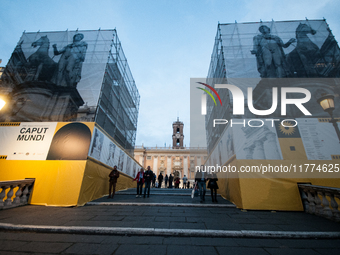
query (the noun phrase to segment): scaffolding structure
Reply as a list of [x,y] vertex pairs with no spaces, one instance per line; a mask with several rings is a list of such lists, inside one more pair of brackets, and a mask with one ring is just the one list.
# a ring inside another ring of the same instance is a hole
[[95,122],[129,153],[133,155],[133,149],[135,144],[140,96],[115,29],[109,30],[100,30],[84,30],[52,32],[24,32],[17,45],[4,71],[0,87],[1,91],[5,91],[11,99],[7,112],[0,116],[0,121],[23,121],[27,122],[69,121]]
[[[201,117],[206,113],[205,122],[208,156],[204,164],[206,171],[217,172],[220,193],[239,208],[257,210],[286,210],[303,211],[297,183],[309,183],[320,186],[339,187],[339,177],[323,171],[292,170],[294,166],[321,165],[325,166],[339,161],[340,146],[338,136],[340,123],[324,110],[318,102],[325,98],[335,98],[330,109],[335,117],[340,117],[340,49],[325,20],[305,20],[297,21],[279,21],[244,23],[220,24],[219,23],[207,79],[199,84],[206,87],[202,89],[207,94],[192,93],[197,102],[201,95]],[[221,101],[215,100],[217,96]]]
[[95,121],[105,130],[109,130],[113,131],[110,135],[133,156],[133,150],[134,150],[136,135],[138,115],[139,110],[140,96],[128,64],[120,42],[116,34],[113,39],[111,49],[109,54],[104,76],[103,83],[97,109]]
[[[329,78],[333,79],[331,86],[327,84],[317,91],[311,91],[314,96],[318,96],[322,93],[328,93],[339,94],[339,83],[335,78],[340,78],[340,49],[325,19],[319,20],[305,20],[292,21],[276,21],[262,22],[218,24],[216,36],[206,83],[213,87],[217,84],[232,84],[238,86],[247,96],[247,88],[251,87],[256,95],[269,88],[269,84],[264,80],[274,78],[297,78],[301,79],[320,78]],[[230,91],[226,89],[216,89],[223,103],[223,107],[215,104],[212,98],[207,96],[206,133],[208,152],[212,151],[226,126],[220,125],[213,128],[213,119],[226,119],[248,117],[255,117],[246,113],[245,116],[233,116],[233,100]],[[261,109],[261,102],[255,102],[259,104],[257,109]],[[321,116],[321,113],[313,114],[315,116]]]

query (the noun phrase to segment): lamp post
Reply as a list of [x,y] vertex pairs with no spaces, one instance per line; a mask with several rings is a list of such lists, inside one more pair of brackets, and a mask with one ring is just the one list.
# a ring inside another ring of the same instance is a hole
[[334,95],[326,94],[322,94],[320,98],[316,101],[320,104],[324,111],[329,113],[331,117],[331,119],[329,122],[333,124],[334,127],[338,137],[340,144],[340,131],[336,121],[333,116],[333,110],[335,109],[334,100]]
[[0,98],[0,111],[6,103],[3,99]]

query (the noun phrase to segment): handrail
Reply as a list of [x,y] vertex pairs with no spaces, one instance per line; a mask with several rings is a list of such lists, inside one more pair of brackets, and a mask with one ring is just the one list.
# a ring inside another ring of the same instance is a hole
[[304,210],[309,213],[317,215],[322,216],[335,221],[340,222],[340,213],[339,209],[340,193],[340,188],[336,188],[330,187],[307,184],[297,184],[301,194],[301,198],[304,206]]
[[[1,181],[0,184],[1,193],[0,194],[0,210],[2,209],[6,209],[24,205],[28,203],[28,202],[33,185],[35,181],[35,179],[23,179],[23,180]],[[16,192],[13,191],[17,188]],[[15,195],[15,197],[13,197],[13,195]]]

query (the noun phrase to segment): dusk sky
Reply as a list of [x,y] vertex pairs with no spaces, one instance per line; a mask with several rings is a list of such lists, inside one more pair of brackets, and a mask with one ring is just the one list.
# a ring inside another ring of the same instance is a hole
[[57,0],[53,1],[37,0],[24,1],[8,0],[1,0],[0,17],[1,26],[0,52],[1,66],[5,66],[23,32],[79,30],[116,29],[141,97],[137,130],[136,145],[155,146],[169,146],[172,142],[172,122],[179,118],[184,124],[185,135],[184,144],[190,147],[190,101],[189,92],[190,78],[203,78],[207,76],[218,23],[248,22],[293,20],[314,19],[326,19],[337,41],[340,37],[340,17],[338,13],[340,5],[340,0],[289,0],[283,1],[272,0],[268,1],[260,0],[206,0],[198,1],[160,0],[154,1],[138,0]]

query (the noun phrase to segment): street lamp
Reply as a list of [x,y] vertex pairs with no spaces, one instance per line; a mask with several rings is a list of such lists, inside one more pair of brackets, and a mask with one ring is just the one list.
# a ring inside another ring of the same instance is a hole
[[0,98],[0,111],[6,103],[3,99]]
[[337,124],[337,120],[334,119],[333,114],[333,110],[335,109],[334,100],[334,95],[326,94],[322,94],[320,98],[316,101],[320,104],[324,111],[329,113],[331,117],[331,119],[329,122],[333,124],[334,127],[338,137],[340,143],[340,132],[339,128]]

